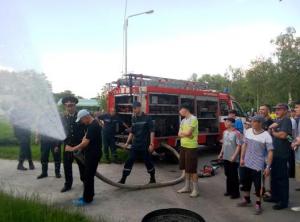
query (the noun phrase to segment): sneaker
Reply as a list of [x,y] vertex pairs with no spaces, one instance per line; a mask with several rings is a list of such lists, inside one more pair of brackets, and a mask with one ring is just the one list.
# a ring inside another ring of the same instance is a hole
[[300,207],[292,207],[291,210],[296,212],[300,212]]
[[72,202],[74,206],[79,207],[83,207],[88,205],[89,203],[86,202],[82,199],[84,198],[80,198],[78,199],[77,199]]
[[256,204],[255,207],[255,213],[253,214],[257,215],[260,215],[262,213],[262,209],[261,205]]
[[251,205],[251,201],[249,202],[244,199],[243,200],[243,201],[237,204],[237,207],[247,207]]

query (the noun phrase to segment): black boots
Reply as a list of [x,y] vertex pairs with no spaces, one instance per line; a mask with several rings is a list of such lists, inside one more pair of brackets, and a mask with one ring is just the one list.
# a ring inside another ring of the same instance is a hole
[[124,174],[118,183],[123,184],[127,183],[126,182],[127,176],[124,176]]
[[35,167],[32,160],[27,161],[29,162],[29,168],[30,170],[34,170],[35,168]]
[[25,162],[21,160],[20,159],[17,167],[17,169],[23,171],[27,170],[27,168],[25,168],[23,164]]
[[48,163],[42,163],[42,171],[41,175],[38,176],[37,179],[40,179],[48,177],[47,170],[48,172]]
[[156,183],[155,174],[156,173],[151,173],[150,175],[150,179],[149,184],[151,184]]
[[61,178],[62,177],[60,173],[60,166],[61,166],[60,162],[55,162],[55,172],[56,178]]
[[[25,168],[23,164],[25,162],[23,160],[19,160],[19,162],[17,168],[18,170],[22,170],[23,171],[27,170],[27,168]],[[29,162],[29,168],[30,170],[34,170],[35,168],[32,160],[27,161]]]
[[[150,174],[150,179],[149,184],[152,184],[156,183],[156,180],[154,172],[153,174]],[[123,184],[127,183],[126,182],[127,176],[124,176],[124,174],[118,183]]]
[[48,177],[48,175],[47,174],[43,174],[43,173],[36,178],[39,179],[40,179]]
[[[48,163],[42,163],[42,171],[41,175],[38,176],[37,179],[41,179],[47,177],[48,177],[48,172],[47,174],[48,168]],[[56,178],[61,178],[60,169],[60,162],[56,162],[58,163],[55,163],[55,174]]]
[[71,187],[64,186],[61,191],[61,193],[67,192],[67,191],[71,190]]

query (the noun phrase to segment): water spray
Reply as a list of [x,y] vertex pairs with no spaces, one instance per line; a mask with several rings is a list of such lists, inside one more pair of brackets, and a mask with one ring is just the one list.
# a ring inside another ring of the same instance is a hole
[[66,137],[58,110],[52,94],[50,85],[43,74],[39,74],[33,71],[16,72],[0,71],[0,115],[7,119],[11,124],[20,128],[39,132],[39,134],[63,141]]

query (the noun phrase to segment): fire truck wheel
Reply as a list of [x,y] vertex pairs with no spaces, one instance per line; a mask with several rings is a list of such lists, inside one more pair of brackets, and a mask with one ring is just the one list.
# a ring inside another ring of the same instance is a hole
[[[137,184],[133,185],[127,184],[120,184],[112,180],[101,174],[97,171],[95,175],[97,178],[108,184],[119,188],[135,190],[144,189],[159,188],[168,186],[172,186],[182,182],[183,181],[185,177],[184,172],[182,172],[181,176],[173,180],[160,182],[153,184]],[[162,146],[173,153],[173,154],[179,161],[179,153],[172,147],[167,144],[163,143],[160,145]],[[82,154],[76,154],[75,157],[82,163],[84,163]]]

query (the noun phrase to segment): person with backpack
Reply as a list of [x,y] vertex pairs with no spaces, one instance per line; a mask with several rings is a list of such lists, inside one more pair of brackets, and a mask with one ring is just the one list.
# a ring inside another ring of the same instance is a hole
[[219,155],[219,159],[224,159],[224,168],[226,179],[226,191],[224,196],[230,196],[232,200],[240,197],[239,186],[239,177],[238,175],[239,161],[241,146],[243,142],[242,136],[240,132],[234,128],[235,119],[231,118],[227,118],[225,121],[225,125],[226,129],[223,135],[223,142],[222,149]]

